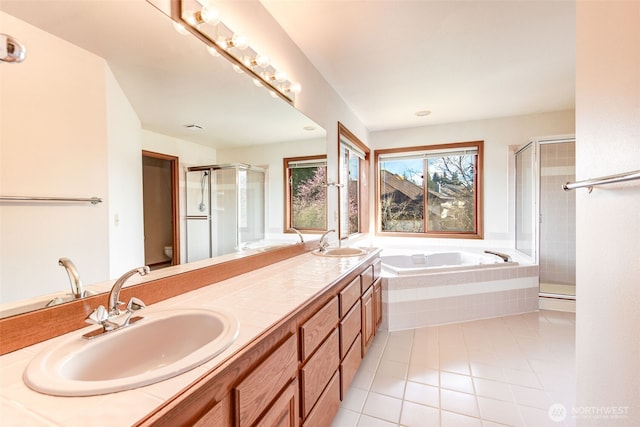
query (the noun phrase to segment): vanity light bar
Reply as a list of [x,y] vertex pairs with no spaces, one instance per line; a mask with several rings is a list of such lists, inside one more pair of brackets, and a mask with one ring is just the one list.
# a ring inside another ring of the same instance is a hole
[[235,68],[247,74],[256,81],[271,91],[272,95],[278,96],[288,102],[293,103],[295,96],[301,89],[300,85],[292,82],[285,73],[279,71],[272,65],[267,57],[258,53],[250,47],[247,39],[240,35],[235,33],[221,21],[218,13],[204,6],[196,0],[171,0],[171,16],[173,20],[206,44],[210,50],[214,50],[233,64]]

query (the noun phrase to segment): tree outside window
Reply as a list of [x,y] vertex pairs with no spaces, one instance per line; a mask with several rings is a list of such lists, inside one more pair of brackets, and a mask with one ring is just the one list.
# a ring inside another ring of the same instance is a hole
[[322,231],[327,229],[326,175],[327,169],[325,156],[314,156],[310,157],[285,159],[285,165],[287,189],[287,204],[286,208],[287,218],[287,228],[294,228],[300,231]]

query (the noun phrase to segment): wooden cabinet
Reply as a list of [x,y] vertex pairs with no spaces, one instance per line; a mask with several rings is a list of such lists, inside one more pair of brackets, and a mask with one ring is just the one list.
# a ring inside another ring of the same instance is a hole
[[302,417],[306,418],[330,380],[339,367],[339,345],[338,330],[334,329],[330,336],[310,358],[300,370],[301,398]]
[[344,399],[345,395],[355,376],[362,360],[361,341],[361,335],[359,333],[351,347],[346,354],[341,362],[340,369],[340,375],[341,383],[340,387],[341,399]]
[[279,399],[284,387],[297,377],[297,335],[292,335],[263,361],[239,384],[234,388],[235,402],[235,423],[237,427],[246,427],[254,425],[262,413],[266,409]]
[[348,312],[340,322],[340,358],[343,359],[354,341],[361,331],[361,304],[359,300],[353,308]]
[[301,356],[302,360],[306,360],[323,341],[336,326],[339,319],[339,312],[338,297],[336,296],[326,304],[315,314],[300,327],[301,351]]
[[225,399],[217,404],[203,416],[193,424],[193,427],[226,427],[230,425],[230,398],[226,397]]
[[329,427],[354,377],[382,319],[382,295],[379,264],[379,259],[372,259],[369,264],[359,266],[342,280],[328,287],[295,312],[280,320],[272,328],[250,343],[235,356],[210,372],[196,384],[175,397],[162,408],[137,424],[146,426],[279,427]]
[[364,357],[373,340],[375,331],[374,324],[374,313],[373,292],[373,288],[370,287],[363,295],[361,300],[362,308],[361,320],[362,324],[362,356]]
[[327,427],[331,426],[333,420],[340,406],[340,373],[335,372],[328,385],[320,397],[317,403],[303,424],[304,427]]
[[298,384],[297,380],[293,380],[270,407],[268,411],[262,416],[256,427],[295,427],[299,426],[298,401]]
[[340,316],[343,317],[348,313],[351,308],[360,298],[362,293],[361,290],[360,277],[358,276],[351,281],[345,288],[341,290],[339,294],[340,308]]
[[377,331],[381,325],[382,321],[382,281],[378,278],[374,284],[373,289],[373,303],[374,325],[374,329]]

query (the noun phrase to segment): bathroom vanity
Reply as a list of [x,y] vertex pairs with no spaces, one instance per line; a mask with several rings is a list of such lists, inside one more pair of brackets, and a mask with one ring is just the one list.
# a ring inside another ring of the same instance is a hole
[[[105,424],[154,426],[165,425],[249,426],[254,425],[303,426],[329,426],[382,319],[379,250],[371,249],[365,255],[348,257],[323,257],[307,252],[156,303],[147,310],[170,308],[203,308],[223,310],[235,316],[240,324],[240,336],[227,350],[201,366],[169,380],[132,390],[98,396],[65,398],[49,396],[32,391],[22,383],[21,373],[33,356],[62,337],[52,339],[2,356],[2,369],[12,373],[2,380],[2,406],[9,409],[8,416],[24,417],[24,422],[42,419],[62,425],[82,425],[90,416],[93,423],[105,416]],[[85,332],[77,330],[63,336]]]

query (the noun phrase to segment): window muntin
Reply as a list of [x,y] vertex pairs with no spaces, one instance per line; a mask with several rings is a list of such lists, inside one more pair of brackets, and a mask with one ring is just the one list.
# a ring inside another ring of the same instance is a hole
[[483,142],[474,142],[376,151],[378,179],[378,232],[383,233],[401,233],[409,235],[425,235],[440,237],[482,238],[481,197],[482,158]]
[[294,228],[300,231],[325,231],[327,227],[327,204],[326,189],[327,162],[325,156],[310,156],[312,157],[289,158],[285,160],[285,167],[287,195],[286,200],[286,216],[287,220],[286,229]]

